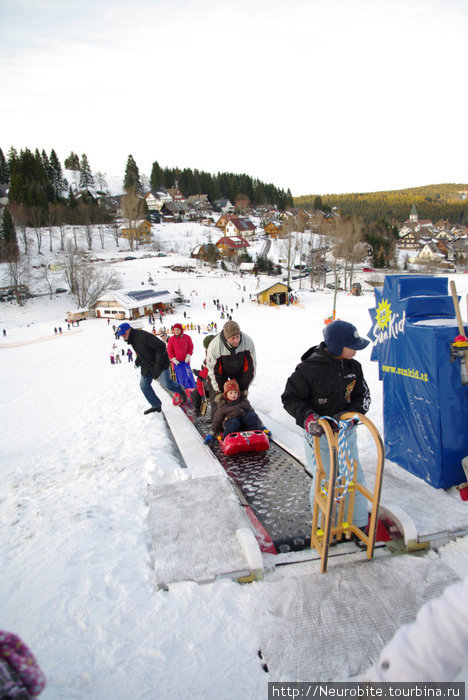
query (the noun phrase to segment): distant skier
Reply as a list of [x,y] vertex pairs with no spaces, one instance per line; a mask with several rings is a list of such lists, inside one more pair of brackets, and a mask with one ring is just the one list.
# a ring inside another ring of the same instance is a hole
[[[318,421],[321,416],[328,416],[338,419],[344,412],[356,412],[364,414],[368,411],[370,403],[370,393],[359,362],[353,359],[356,351],[364,348],[369,344],[369,340],[361,338],[355,326],[345,321],[337,320],[324,327],[324,342],[312,347],[302,355],[301,362],[287,381],[284,392],[281,397],[285,410],[295,418],[296,422],[303,430],[303,434],[306,457],[314,478],[311,488],[311,506],[313,507],[315,484],[315,464],[312,437],[316,436],[320,437],[320,449],[324,468],[328,476],[330,466],[328,442]],[[356,493],[354,512],[354,524],[361,528],[368,525],[367,500],[361,493]],[[356,427],[352,426],[347,432],[347,440],[351,455],[358,463],[357,477],[359,482],[364,483],[364,476],[359,462],[356,433]]]
[[131,349],[129,348],[128,347],[127,354],[128,362],[132,362],[133,360],[133,354]]
[[122,337],[135,350],[137,357],[134,364],[141,369],[140,388],[151,407],[143,413],[148,414],[154,412],[161,412],[161,402],[151,385],[153,379],[157,379],[164,388],[180,395],[183,404],[187,399],[183,386],[171,379],[169,369],[170,363],[165,344],[153,334],[143,330],[133,328],[127,323],[123,323],[118,326],[116,333],[117,338]]
[[262,429],[262,424],[260,419],[247,399],[240,394],[239,386],[236,380],[228,380],[224,385],[223,396],[217,400],[218,406],[212,418],[210,430],[204,440],[205,445],[213,440],[216,435],[222,431],[222,437],[224,438],[231,433],[241,431],[257,430]]

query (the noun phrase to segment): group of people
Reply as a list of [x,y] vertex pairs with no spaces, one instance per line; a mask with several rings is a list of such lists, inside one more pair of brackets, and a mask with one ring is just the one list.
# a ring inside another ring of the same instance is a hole
[[[204,343],[206,356],[195,380],[190,364],[193,353],[193,342],[180,323],[176,323],[166,345],[161,339],[143,330],[134,329],[126,322],[117,327],[116,337],[121,337],[132,346],[137,355],[135,364],[141,368],[140,388],[151,407],[144,413],[161,412],[161,402],[151,385],[156,378],[164,388],[180,395],[183,404],[187,399],[186,389],[192,389],[192,402],[195,413],[200,412],[203,400],[209,402],[211,409],[211,426],[205,439],[207,443],[220,434],[224,437],[230,432],[241,430],[263,429],[269,433],[247,399],[248,390],[255,376],[257,363],[254,343],[236,321],[228,320],[218,334],[205,336]],[[369,341],[360,337],[356,327],[346,321],[337,320],[325,326],[323,342],[313,346],[302,355],[300,363],[288,380],[281,398],[285,409],[303,430],[305,453],[313,475],[315,475],[315,461],[313,451],[313,437],[318,435],[324,468],[329,469],[328,442],[318,421],[321,416],[329,417],[335,431],[342,414],[348,412],[367,413],[370,403],[370,393],[359,362],[354,357],[357,351],[366,347]],[[361,494],[356,494],[354,523],[359,527],[367,527],[367,499]],[[352,456],[358,462],[358,480],[364,483],[364,476],[359,461],[355,426],[351,423],[347,434],[348,446]],[[176,378],[170,376],[171,364]],[[313,486],[311,492],[311,505],[313,497]]]

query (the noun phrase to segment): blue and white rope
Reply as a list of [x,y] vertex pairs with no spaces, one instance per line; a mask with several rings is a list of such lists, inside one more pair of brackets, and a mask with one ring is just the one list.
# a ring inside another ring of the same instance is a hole
[[[347,494],[353,475],[353,463],[351,453],[347,439],[347,431],[354,423],[354,419],[345,420],[323,415],[322,418],[337,425],[339,429],[338,434],[338,468],[336,478],[336,482],[344,478],[343,490],[334,498],[337,503]],[[317,468],[313,436],[306,432],[306,438],[312,449],[312,457],[314,470],[317,472]],[[327,491],[325,487],[325,479],[323,479],[321,485],[321,491],[326,495]]]

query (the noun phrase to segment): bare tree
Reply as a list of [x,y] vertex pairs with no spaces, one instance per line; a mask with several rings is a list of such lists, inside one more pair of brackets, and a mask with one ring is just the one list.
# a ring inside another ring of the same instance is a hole
[[[287,266],[287,281],[288,291],[289,291],[291,276],[291,269],[294,263],[297,250],[297,245],[296,236],[294,232],[295,224],[293,217],[288,217],[283,219],[282,226],[286,234],[282,241],[280,246],[281,254],[285,257]],[[289,292],[286,296],[287,306],[289,303]]]
[[102,171],[97,171],[99,172],[94,173],[94,180],[96,184],[99,191],[102,192],[108,192],[108,185],[106,179],[106,174],[101,172]]
[[115,241],[117,249],[119,246],[119,226],[118,222],[114,219],[112,223],[112,228]]
[[27,229],[29,222],[29,212],[23,205],[15,204],[10,204],[9,207],[16,228],[19,230],[20,238],[23,244],[24,254],[28,256],[28,246],[29,240],[27,234]]
[[104,225],[100,224],[97,227],[101,244],[101,248],[104,249],[105,233],[105,229]]
[[36,236],[37,246],[38,253],[41,254],[42,240],[42,230],[44,219],[44,213],[42,208],[37,206],[33,206],[29,208],[29,214],[31,225],[34,230]]
[[53,251],[52,234],[52,229],[54,224],[56,220],[56,205],[49,202],[47,212],[47,224],[49,231],[49,251],[51,252]]
[[53,275],[51,270],[49,266],[43,263],[40,268],[41,275],[47,284],[49,291],[50,299],[53,295]]
[[349,278],[349,287],[351,290],[354,263],[364,259],[366,248],[362,245],[363,239],[364,224],[361,218],[356,216],[344,217],[337,222],[335,229],[335,245],[333,250],[335,258],[340,258],[344,263],[344,289],[347,290],[347,281]]
[[66,242],[63,264],[65,276],[71,292],[75,293],[77,282],[78,269],[82,261],[83,253],[74,246],[71,240]]
[[130,250],[133,250],[135,241],[137,242],[136,229],[136,223],[144,215],[144,202],[135,188],[131,188],[121,199],[122,212],[127,224],[129,246]]
[[120,279],[118,274],[114,271],[104,268],[97,268],[87,261],[82,261],[77,270],[76,280],[76,291],[77,301],[79,308],[87,308],[98,300],[98,299],[106,290],[117,288],[120,284]]
[[28,256],[23,256],[16,259],[11,259],[8,264],[9,283],[15,290],[17,304],[22,306],[24,302],[24,297],[23,293],[24,287],[28,287],[30,276],[30,262]]

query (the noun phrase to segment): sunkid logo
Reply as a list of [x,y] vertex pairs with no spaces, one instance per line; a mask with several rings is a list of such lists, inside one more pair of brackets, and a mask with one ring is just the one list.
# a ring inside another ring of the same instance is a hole
[[375,338],[374,345],[380,344],[392,338],[397,338],[400,333],[404,334],[404,330],[406,317],[406,313],[404,310],[400,319],[400,313],[393,313],[388,299],[383,299],[376,308],[375,319],[375,324],[373,330]]

